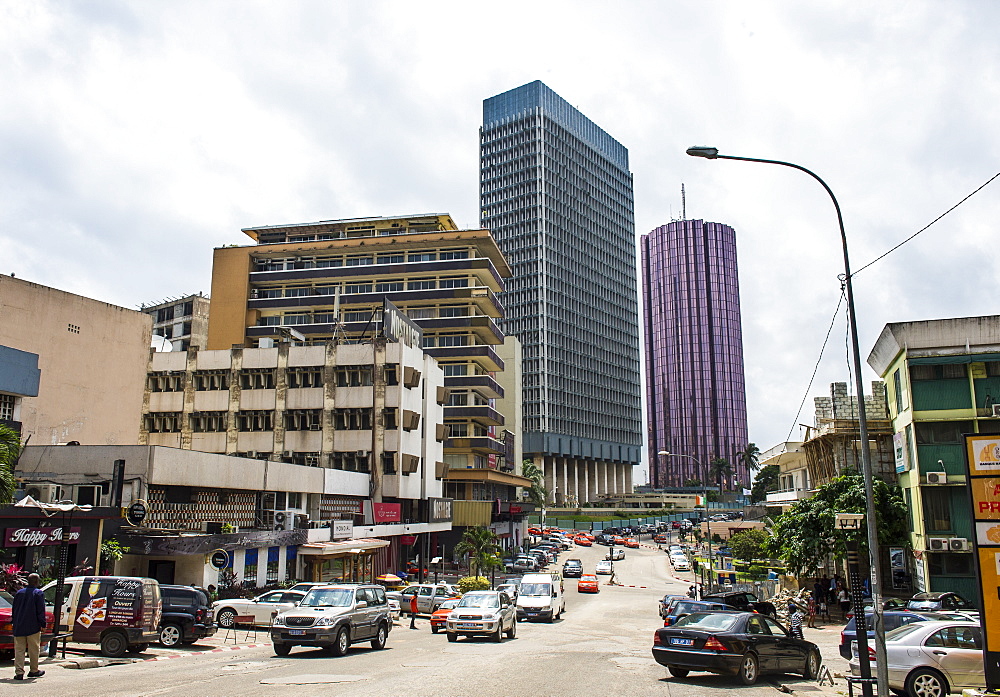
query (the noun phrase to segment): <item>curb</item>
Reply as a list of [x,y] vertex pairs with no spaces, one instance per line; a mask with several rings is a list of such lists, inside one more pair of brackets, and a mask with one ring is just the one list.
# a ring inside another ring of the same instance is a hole
[[149,662],[181,658],[188,656],[218,653],[229,651],[235,651],[247,649],[271,647],[271,643],[261,644],[253,643],[255,644],[246,644],[227,647],[221,647],[200,651],[187,652],[183,653],[164,656],[159,656],[145,659],[141,659],[141,662]]

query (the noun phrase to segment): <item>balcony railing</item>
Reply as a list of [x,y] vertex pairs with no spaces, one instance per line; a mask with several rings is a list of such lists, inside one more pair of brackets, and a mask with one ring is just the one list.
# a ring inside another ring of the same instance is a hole
[[796,488],[767,493],[766,500],[767,503],[778,503],[793,502],[811,497],[810,489],[800,488]]

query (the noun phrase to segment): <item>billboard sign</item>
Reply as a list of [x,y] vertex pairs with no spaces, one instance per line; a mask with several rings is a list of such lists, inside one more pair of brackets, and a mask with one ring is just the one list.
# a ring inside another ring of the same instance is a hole
[[422,348],[422,329],[392,303],[388,299],[384,299],[383,316],[383,332],[389,341],[402,343],[411,348]]
[[979,604],[984,643],[983,657],[987,690],[1000,689],[1000,625],[996,622],[986,622],[986,618],[995,617],[1000,613],[1000,435],[966,435],[966,457],[968,489],[974,525],[973,544],[979,582]]

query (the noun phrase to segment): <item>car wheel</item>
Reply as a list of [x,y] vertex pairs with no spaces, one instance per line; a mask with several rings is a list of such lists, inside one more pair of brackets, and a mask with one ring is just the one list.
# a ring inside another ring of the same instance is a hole
[[906,691],[911,697],[947,697],[950,689],[946,679],[939,672],[925,668],[920,668],[910,673],[905,683]]
[[273,646],[273,651],[276,656],[286,656],[290,653],[292,646],[289,644],[279,644],[275,643]]
[[371,646],[373,649],[380,650],[386,647],[388,631],[385,624],[380,624],[377,632],[375,636],[371,641]]
[[803,677],[808,680],[814,680],[818,677],[821,664],[821,657],[818,651],[810,651],[806,657],[803,673]]
[[112,631],[105,634],[101,639],[100,645],[102,654],[109,657],[118,658],[124,655],[128,648],[128,641],[123,633],[116,631]]
[[217,624],[224,629],[231,629],[235,624],[235,618],[238,616],[235,610],[227,607],[219,611],[217,615]]
[[758,676],[758,661],[756,657],[753,653],[746,653],[743,657],[738,673],[739,680],[745,685],[752,685],[756,683]]
[[173,647],[180,643],[183,637],[183,630],[178,624],[172,623],[167,623],[162,626],[159,633],[159,642],[162,646],[169,647]]
[[669,673],[676,678],[683,678],[687,677],[689,673],[689,669],[677,667],[678,666],[668,666],[667,668]]
[[517,625],[516,621],[512,621],[510,628],[507,632],[507,639],[514,639],[516,636],[516,629]]
[[449,642],[456,642],[458,638],[457,634],[452,632],[448,632],[450,633],[447,633],[447,638]]
[[338,633],[334,645],[330,648],[334,656],[342,656],[346,654],[350,645],[350,641],[347,627],[343,627]]
[[431,630],[433,634],[435,634],[439,632],[439,627],[436,625],[432,624],[431,626]]

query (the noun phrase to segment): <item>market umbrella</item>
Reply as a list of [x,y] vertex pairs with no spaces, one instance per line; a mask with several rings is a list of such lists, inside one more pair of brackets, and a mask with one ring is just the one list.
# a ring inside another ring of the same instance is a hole
[[388,573],[376,577],[375,581],[377,582],[393,584],[400,583],[404,580],[395,574]]

